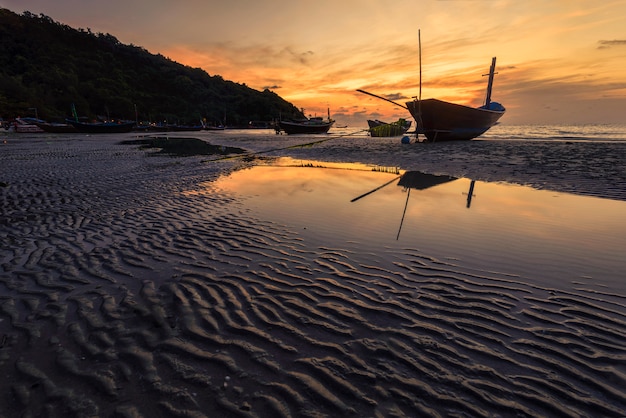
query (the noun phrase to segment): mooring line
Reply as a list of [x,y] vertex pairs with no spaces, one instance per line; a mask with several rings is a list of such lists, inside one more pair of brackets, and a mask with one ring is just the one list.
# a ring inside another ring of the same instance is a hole
[[369,131],[369,127],[368,129],[363,129],[355,132],[344,134],[339,135],[315,141],[302,144],[291,145],[289,146],[254,152],[242,154],[232,155],[221,157],[221,158],[205,160],[204,162],[213,162],[226,160],[230,159],[241,158],[253,157],[257,155],[262,154],[278,151],[281,151],[296,148],[310,146],[318,144],[332,140],[353,135],[358,134]]

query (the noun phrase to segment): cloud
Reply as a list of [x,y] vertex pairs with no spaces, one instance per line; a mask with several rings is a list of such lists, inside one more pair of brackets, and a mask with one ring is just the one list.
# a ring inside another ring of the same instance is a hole
[[601,40],[597,42],[599,43],[598,49],[607,49],[616,46],[626,46],[626,40]]
[[405,95],[401,93],[395,93],[391,94],[387,94],[383,96],[389,100],[395,101],[398,100],[408,99],[409,98]]

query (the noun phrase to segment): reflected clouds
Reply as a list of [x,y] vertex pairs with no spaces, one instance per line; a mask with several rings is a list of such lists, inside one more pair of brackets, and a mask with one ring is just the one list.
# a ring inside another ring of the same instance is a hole
[[302,162],[291,160],[286,163],[279,160],[279,165],[256,167],[237,172],[207,185],[209,189],[238,196],[249,210],[261,219],[286,224],[305,237],[322,246],[352,242],[362,251],[380,251],[385,247],[426,249],[439,257],[460,259],[483,267],[522,275],[549,263],[555,276],[550,279],[567,280],[582,274],[611,282],[621,280],[618,276],[605,275],[607,271],[624,271],[626,265],[619,248],[626,248],[626,202],[578,196],[499,183],[473,182],[469,179],[427,175],[416,172],[401,173],[373,171],[376,167],[347,165],[330,166],[326,163]]

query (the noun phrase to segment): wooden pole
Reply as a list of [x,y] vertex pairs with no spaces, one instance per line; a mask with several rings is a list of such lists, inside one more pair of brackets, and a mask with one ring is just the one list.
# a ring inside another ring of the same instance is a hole
[[403,108],[408,110],[408,107],[406,106],[386,98],[365,91],[360,89],[357,89],[356,91],[384,100],[389,102],[395,105]]
[[492,57],[492,62],[490,68],[488,83],[486,99],[485,103],[485,107],[488,108],[490,104],[491,100],[491,96],[494,77],[495,73],[496,57]]
[[416,141],[419,137],[419,133],[423,133],[424,131],[422,116],[421,108],[422,88],[422,64],[421,41],[421,32],[418,28],[418,33],[419,65],[419,89],[418,104],[417,102],[418,108],[418,116],[416,121],[417,125],[416,130]]

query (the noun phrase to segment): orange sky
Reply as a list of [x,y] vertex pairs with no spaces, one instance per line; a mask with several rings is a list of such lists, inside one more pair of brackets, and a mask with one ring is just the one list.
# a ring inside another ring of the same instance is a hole
[[258,1],[232,0],[218,4],[201,0],[147,0],[94,2],[75,0],[0,0],[0,6],[19,13],[26,10],[36,14],[42,13],[69,26],[115,35],[122,43],[138,45],[153,53],[160,53],[174,60],[259,90],[269,88],[310,115],[325,115],[328,106],[337,123],[360,127],[368,118],[393,119],[410,116],[407,111],[384,101],[356,92],[359,88],[403,103],[419,93],[419,63],[418,28],[421,34],[422,52],[422,98],[432,97],[479,106],[484,99],[487,72],[493,56],[497,56],[497,72],[492,99],[508,108],[501,124],[626,123],[626,0],[552,0],[398,0],[391,2],[376,0],[356,0],[304,2],[279,0]]

